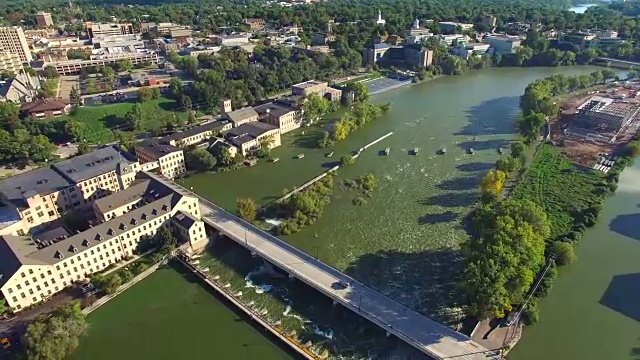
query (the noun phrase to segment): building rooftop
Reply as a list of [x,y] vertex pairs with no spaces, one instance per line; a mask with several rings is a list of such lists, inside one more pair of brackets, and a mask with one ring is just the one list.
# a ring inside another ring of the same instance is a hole
[[19,208],[28,208],[25,197],[29,197],[37,194],[42,195],[47,195],[59,191],[72,185],[56,171],[49,167],[43,167],[1,180],[0,181],[0,191],[6,198],[10,202]]
[[181,148],[165,143],[160,142],[153,140],[146,140],[142,142],[135,145],[135,147],[145,149],[143,150],[153,155],[154,157],[159,158],[174,152],[181,151]]
[[138,179],[127,188],[126,189],[112,194],[106,197],[95,200],[95,207],[103,214],[128,204],[138,201],[145,204],[152,202],[156,199],[171,194],[171,189],[157,182],[147,179]]
[[235,124],[249,119],[258,116],[257,112],[255,111],[253,107],[246,107],[229,112],[225,114],[227,118]]
[[[43,241],[22,236],[1,236],[0,241],[0,270],[5,274],[14,274],[22,264],[32,264],[37,265],[58,263],[67,257],[94,247],[124,232],[160,218],[169,213],[181,200],[183,196],[183,191],[172,186],[159,177],[146,173],[142,176],[154,183],[150,187],[158,189],[165,187],[168,195],[159,197],[132,210],[123,215],[94,226],[83,232],[70,236],[47,241]],[[104,198],[106,199],[120,193],[116,193]],[[0,282],[10,276],[4,276]],[[161,221],[169,220],[165,218]]]
[[53,165],[51,167],[61,175],[69,179],[75,184],[108,172],[116,170],[119,164],[127,166],[134,162],[129,159],[126,154],[122,153],[114,148],[109,146],[83,155],[74,157]]
[[180,211],[178,211],[174,216],[172,219],[173,222],[185,229],[188,230],[198,221],[197,219],[193,217],[188,213]]
[[189,128],[189,129],[171,134],[160,139],[161,142],[165,143],[169,143],[172,141],[177,141],[197,135],[206,132],[210,131],[214,131],[221,129],[226,125],[230,123],[228,120],[216,120],[205,124]]
[[279,117],[289,113],[295,110],[293,108],[273,102],[269,102],[258,106],[254,106],[255,111],[258,113],[259,117],[270,115],[272,116]]
[[240,137],[246,135],[254,139],[270,131],[274,130],[279,128],[272,125],[264,123],[258,122],[249,122],[241,125],[235,128],[230,129],[226,134],[235,137]]
[[374,44],[373,48],[377,50],[386,49],[387,49],[391,47],[389,44],[383,43],[377,43],[375,44]]
[[61,110],[68,106],[68,103],[60,99],[48,98],[41,98],[30,103],[24,104],[21,108],[21,112],[32,113],[36,113],[40,112]]
[[305,88],[311,87],[327,83],[322,81],[316,80],[310,80],[308,81],[292,85],[292,87]]

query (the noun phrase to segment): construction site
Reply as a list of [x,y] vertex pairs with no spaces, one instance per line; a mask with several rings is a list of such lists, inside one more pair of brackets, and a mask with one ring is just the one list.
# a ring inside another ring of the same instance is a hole
[[558,119],[551,124],[550,139],[562,148],[565,154],[580,164],[591,167],[601,161],[602,157],[616,152],[634,137],[640,126],[640,83],[627,83],[619,84],[615,87],[592,91],[574,96],[564,101],[560,104],[562,112]]

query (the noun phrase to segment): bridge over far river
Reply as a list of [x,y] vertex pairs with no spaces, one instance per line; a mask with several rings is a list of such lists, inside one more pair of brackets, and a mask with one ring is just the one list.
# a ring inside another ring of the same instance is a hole
[[[457,332],[403,305],[283,241],[228,212],[198,195],[193,195],[199,198],[202,218],[205,223],[285,271],[289,274],[343,305],[416,348],[433,359],[455,359],[462,360],[501,359],[500,351],[487,349],[472,340],[467,336]],[[341,283],[350,285],[346,287],[336,285]]]

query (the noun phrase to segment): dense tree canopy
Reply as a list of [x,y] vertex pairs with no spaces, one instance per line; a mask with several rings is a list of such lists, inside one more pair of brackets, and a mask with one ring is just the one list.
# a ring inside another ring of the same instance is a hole
[[79,339],[87,333],[87,324],[83,313],[78,302],[73,302],[60,307],[53,312],[50,317],[42,317],[30,324],[24,337],[26,350],[27,359],[32,360],[63,360],[79,346]]

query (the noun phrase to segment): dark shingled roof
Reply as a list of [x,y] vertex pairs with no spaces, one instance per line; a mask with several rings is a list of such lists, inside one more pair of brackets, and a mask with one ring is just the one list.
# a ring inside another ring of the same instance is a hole
[[105,173],[116,170],[119,162],[128,165],[134,162],[127,158],[125,154],[120,152],[113,147],[106,147],[87,154],[77,156],[53,165],[52,168],[75,184]]
[[7,200],[19,208],[26,208],[27,204],[24,198],[37,194],[46,195],[56,192],[68,187],[73,186],[68,181],[55,171],[48,167],[44,167],[1,180],[0,183],[0,192],[3,193]]
[[226,124],[230,124],[228,120],[219,120],[211,122],[198,126],[193,127],[184,131],[174,133],[170,135],[164,137],[160,139],[160,143],[168,143],[171,141],[177,141],[200,134],[209,131],[214,131],[222,129]]
[[239,126],[231,129],[227,131],[227,136],[235,137],[245,135],[247,135],[253,138],[256,138],[268,132],[278,128],[272,125],[264,123],[258,122],[249,122],[251,123],[246,123]]
[[244,121],[253,117],[257,118],[258,114],[253,107],[246,107],[226,113],[225,114],[226,117],[235,124]]
[[95,205],[98,210],[104,214],[115,209],[138,200],[142,204],[153,202],[155,199],[166,196],[172,193],[173,190],[155,181],[148,179],[138,179],[132,183],[129,187],[124,190],[114,193],[106,197],[95,200]]
[[174,152],[182,150],[180,148],[169,144],[163,143],[158,142],[153,140],[146,140],[134,146],[137,148],[142,148],[147,152],[152,154],[155,158],[159,158],[167,155]]
[[45,98],[46,99],[39,99],[32,102],[26,104],[21,107],[21,112],[30,113],[36,113],[40,112],[49,111],[62,110],[69,104],[61,99]]
[[0,278],[0,286],[4,285],[17,271],[22,265],[46,265],[46,263],[29,257],[27,256],[30,254],[37,250],[37,249],[33,240],[26,236],[5,235],[0,237],[0,274],[2,275]]
[[178,211],[174,216],[172,219],[173,222],[185,229],[188,230],[195,224],[198,220],[193,217],[188,213],[182,212],[183,211]]
[[279,117],[294,111],[292,108],[272,102],[271,102],[260,105],[253,107],[260,117],[271,115],[275,117]]

